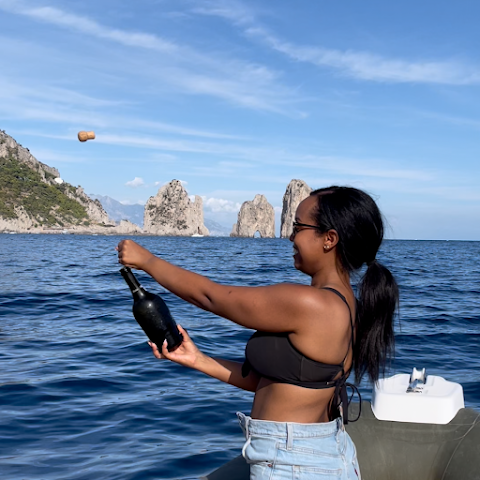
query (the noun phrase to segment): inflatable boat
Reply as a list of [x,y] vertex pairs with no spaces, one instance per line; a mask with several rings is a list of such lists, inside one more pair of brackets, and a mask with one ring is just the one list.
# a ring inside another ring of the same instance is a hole
[[[413,369],[412,374],[400,374],[380,380],[373,390],[371,402],[353,403],[349,405],[349,416],[354,419],[362,408],[358,422],[350,423],[345,427],[357,447],[357,454],[363,480],[480,480],[480,412],[464,406],[463,390],[460,384],[447,381],[442,377],[426,374],[425,370]],[[240,455],[202,479],[205,480],[249,480],[249,466]]]

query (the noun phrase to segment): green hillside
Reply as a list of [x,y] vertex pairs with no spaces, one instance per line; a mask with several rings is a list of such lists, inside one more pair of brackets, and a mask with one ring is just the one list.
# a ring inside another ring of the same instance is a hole
[[[65,183],[60,185],[45,183],[39,173],[25,164],[19,162],[11,153],[9,157],[0,157],[0,216],[6,219],[13,219],[17,217],[14,206],[23,206],[26,212],[42,226],[72,224],[89,224],[86,209],[76,201],[69,198],[65,193],[69,190],[74,193],[74,187]],[[53,175],[46,173],[47,178],[53,179]]]

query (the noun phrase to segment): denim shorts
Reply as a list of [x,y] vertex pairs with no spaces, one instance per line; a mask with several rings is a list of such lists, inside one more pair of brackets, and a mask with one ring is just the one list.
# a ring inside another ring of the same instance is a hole
[[246,442],[242,450],[242,455],[250,466],[250,480],[309,480],[314,479],[357,480],[361,478],[354,444],[345,429],[341,417],[327,423],[315,423],[311,424],[257,420],[237,411],[238,420],[246,438]]

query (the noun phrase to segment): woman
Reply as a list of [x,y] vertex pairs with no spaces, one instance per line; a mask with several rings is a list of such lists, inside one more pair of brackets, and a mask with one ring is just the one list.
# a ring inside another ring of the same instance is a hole
[[[290,240],[293,244],[295,268],[311,277],[311,285],[280,284],[264,287],[240,287],[218,284],[202,276],[175,266],[155,256],[131,240],[124,240],[117,246],[120,263],[146,272],[164,287],[188,302],[257,332],[250,339],[246,348],[246,361],[242,363],[209,357],[199,351],[183,328],[179,328],[185,339],[175,352],[168,352],[164,344],[159,352],[156,345],[150,344],[156,358],[164,358],[199,371],[243,389],[255,392],[251,415],[237,414],[246,439],[242,453],[249,464],[251,479],[296,479],[325,478],[358,479],[360,475],[354,445],[343,426],[347,408],[345,381],[353,366],[357,382],[366,372],[372,382],[377,380],[393,347],[393,317],[398,299],[398,289],[392,274],[375,259],[383,237],[383,222],[378,207],[370,196],[360,190],[347,187],[330,187],[317,190],[299,204]],[[358,288],[359,298],[357,303],[350,282],[350,274],[364,265],[368,266]]]

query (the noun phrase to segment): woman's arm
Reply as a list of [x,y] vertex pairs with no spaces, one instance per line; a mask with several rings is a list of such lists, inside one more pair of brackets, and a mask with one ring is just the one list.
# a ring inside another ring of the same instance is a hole
[[169,353],[165,342],[162,346],[161,352],[154,343],[149,342],[155,357],[161,359],[167,359],[184,366],[195,369],[212,377],[235,386],[244,390],[255,392],[260,378],[254,371],[250,371],[249,375],[244,378],[241,373],[242,363],[223,359],[215,359],[206,355],[199,350],[184,329],[178,324],[179,331],[183,336],[183,343],[174,351]]
[[223,317],[248,328],[276,332],[297,332],[299,325],[303,328],[307,327],[309,317],[318,324],[318,290],[303,285],[281,284],[263,287],[239,287],[218,284],[205,277],[181,268],[155,256],[145,249],[131,240],[123,240],[117,247],[119,258],[119,262],[127,266],[143,270],[151,276],[160,284],[179,297],[203,309]]

